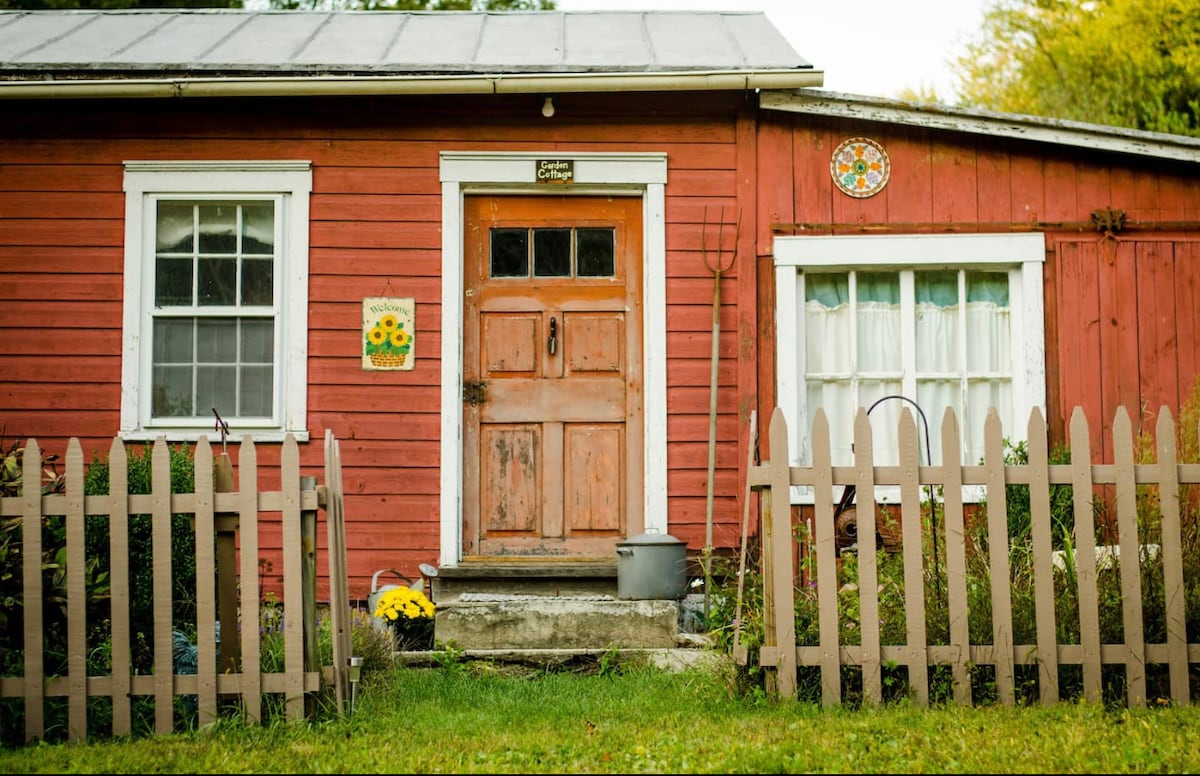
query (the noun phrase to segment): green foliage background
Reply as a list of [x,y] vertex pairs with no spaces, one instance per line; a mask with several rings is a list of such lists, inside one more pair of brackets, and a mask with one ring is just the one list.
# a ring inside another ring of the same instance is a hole
[[956,60],[961,105],[994,110],[1200,137],[1200,0],[995,0],[986,13],[980,34]]

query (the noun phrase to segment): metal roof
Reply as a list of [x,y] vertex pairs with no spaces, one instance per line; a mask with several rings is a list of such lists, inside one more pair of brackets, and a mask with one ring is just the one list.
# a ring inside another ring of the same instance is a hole
[[443,12],[178,10],[134,10],[0,11],[0,89],[17,82],[195,79],[321,79],[341,83],[347,78],[424,79],[427,93],[438,91],[433,78],[445,84],[461,83],[463,78],[542,77],[583,90],[602,88],[584,81],[620,76],[619,88],[795,88],[821,85],[823,74],[804,61],[762,12],[718,11]]

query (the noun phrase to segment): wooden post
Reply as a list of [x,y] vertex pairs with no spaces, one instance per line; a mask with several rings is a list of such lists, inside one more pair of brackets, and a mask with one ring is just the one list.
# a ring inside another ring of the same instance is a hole
[[[238,618],[236,537],[239,518],[238,512],[217,512],[215,516],[218,584],[218,613],[221,626],[218,667],[219,673],[237,673],[240,645]],[[216,493],[234,493],[235,489],[233,468],[228,453],[223,451],[214,461],[214,485]]]
[[[316,552],[316,510],[302,509],[301,514],[303,623],[304,649],[304,672],[318,671],[320,666],[317,641],[318,624],[316,602],[316,577],[317,573]],[[316,491],[316,477],[303,475],[300,479],[302,504],[305,493]],[[306,694],[305,713],[310,719],[315,711],[315,697],[310,693]]]

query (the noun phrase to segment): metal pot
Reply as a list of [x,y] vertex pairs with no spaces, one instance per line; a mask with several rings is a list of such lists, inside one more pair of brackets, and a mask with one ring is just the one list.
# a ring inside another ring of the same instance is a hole
[[632,537],[617,545],[618,563],[618,598],[623,600],[644,599],[680,599],[686,590],[687,574],[686,542],[667,534],[658,533],[656,529],[650,529],[645,533]]

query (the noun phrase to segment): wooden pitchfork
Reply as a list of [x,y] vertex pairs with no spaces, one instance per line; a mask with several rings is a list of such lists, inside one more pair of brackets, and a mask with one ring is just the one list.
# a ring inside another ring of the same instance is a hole
[[720,320],[720,286],[722,274],[731,268],[736,257],[738,240],[740,233],[740,215],[735,225],[734,244],[726,261],[724,256],[725,209],[722,205],[715,256],[710,260],[707,237],[708,207],[706,202],[702,226],[701,245],[702,257],[706,267],[714,274],[714,282],[712,316],[712,342],[711,351],[709,425],[706,510],[706,542],[702,556],[704,579],[704,617],[708,618],[711,581],[711,556],[713,548],[713,515],[718,376]]

